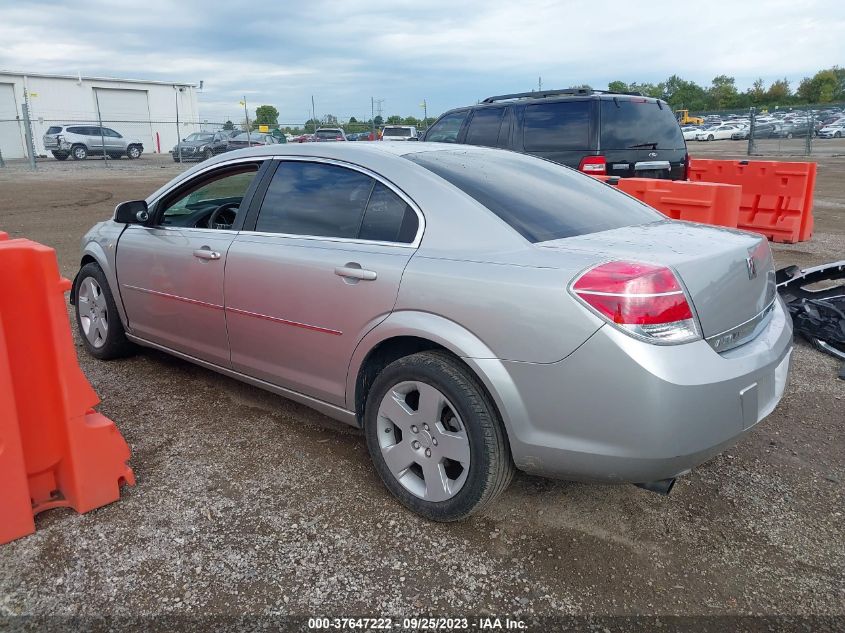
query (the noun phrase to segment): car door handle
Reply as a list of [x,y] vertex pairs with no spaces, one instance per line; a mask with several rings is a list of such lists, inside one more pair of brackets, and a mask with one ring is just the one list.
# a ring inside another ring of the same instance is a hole
[[193,255],[199,259],[210,260],[218,260],[221,258],[221,254],[217,251],[213,251],[207,248],[201,248],[193,251]]
[[346,265],[348,266],[339,266],[334,269],[335,274],[342,277],[350,279],[369,281],[377,280],[377,273],[374,271],[363,269],[359,267],[352,266]]

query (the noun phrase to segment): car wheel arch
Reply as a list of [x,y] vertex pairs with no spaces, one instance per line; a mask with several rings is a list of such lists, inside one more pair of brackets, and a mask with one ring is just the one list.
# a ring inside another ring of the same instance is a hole
[[465,364],[480,382],[494,403],[509,435],[510,431],[509,416],[505,410],[502,396],[498,391],[498,384],[506,375],[500,372],[497,383],[475,361],[483,359],[485,366],[502,364],[495,354],[477,336],[459,324],[439,315],[414,311],[396,311],[367,333],[359,342],[354,352],[348,369],[346,395],[347,409],[356,413],[359,425],[362,421],[363,408],[368,389],[380,369],[401,357],[427,349],[442,349],[451,354]]
[[[116,273],[109,257],[100,244],[95,241],[91,241],[86,245],[82,256],[80,260],[80,269],[89,263],[96,263],[103,272],[105,276],[115,301],[120,320],[124,328],[127,332],[131,332],[126,315],[118,282],[117,283]],[[75,303],[78,279],[75,279],[71,289],[71,303]]]

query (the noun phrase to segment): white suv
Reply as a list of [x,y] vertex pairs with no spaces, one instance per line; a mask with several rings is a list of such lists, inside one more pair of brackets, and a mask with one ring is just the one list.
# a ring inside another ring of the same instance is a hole
[[131,159],[136,159],[140,157],[144,149],[142,142],[136,138],[128,138],[111,129],[97,125],[72,125],[68,126],[51,126],[43,137],[44,148],[51,152],[57,160],[66,160],[69,156],[76,160],[83,160],[89,155],[102,156],[104,152],[111,158],[119,158],[124,155]]
[[418,140],[417,131],[415,126],[395,125],[387,125],[383,128],[382,139],[384,141],[399,141]]

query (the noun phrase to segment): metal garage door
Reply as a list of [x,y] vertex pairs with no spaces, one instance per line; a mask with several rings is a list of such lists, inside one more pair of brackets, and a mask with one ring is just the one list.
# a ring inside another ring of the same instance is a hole
[[143,143],[145,152],[150,152],[154,149],[147,90],[94,88],[104,126],[111,128],[118,132],[125,137],[138,138]]
[[13,84],[0,83],[0,149],[4,159],[22,158],[26,157],[22,135],[22,128],[20,122],[16,119],[17,111]]

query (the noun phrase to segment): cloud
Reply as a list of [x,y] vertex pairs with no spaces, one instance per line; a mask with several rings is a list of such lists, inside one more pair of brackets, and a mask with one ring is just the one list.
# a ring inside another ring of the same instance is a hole
[[659,81],[673,74],[705,84],[718,74],[734,75],[742,88],[761,75],[768,81],[787,75],[795,86],[802,76],[845,61],[845,5],[833,0],[772,0],[742,3],[713,0],[693,14],[682,14],[676,2],[636,3],[606,0],[599,5],[571,1],[527,0],[518,3],[495,0],[434,0],[424,3],[401,0],[317,0],[290,5],[165,1],[48,0],[23,3],[0,10],[0,68],[39,72],[72,73],[204,83],[200,104],[204,119],[236,114],[239,97],[249,95],[250,102],[276,104],[284,120],[301,121],[310,115],[311,95],[316,98],[318,115],[369,117],[371,95],[385,100],[385,114],[421,114],[418,104],[425,97],[432,113],[473,102],[490,94],[531,89],[541,75],[545,87],[562,87],[585,83],[599,87],[614,79],[629,81]]

